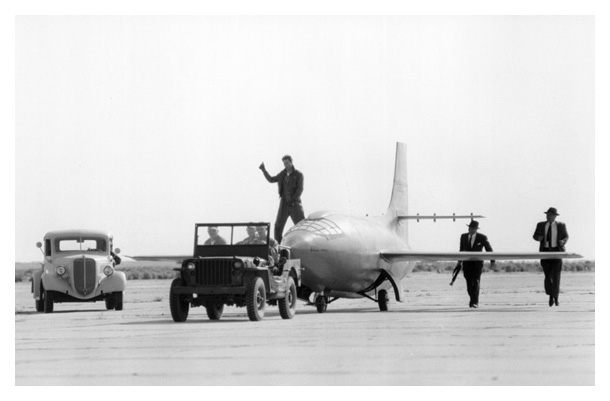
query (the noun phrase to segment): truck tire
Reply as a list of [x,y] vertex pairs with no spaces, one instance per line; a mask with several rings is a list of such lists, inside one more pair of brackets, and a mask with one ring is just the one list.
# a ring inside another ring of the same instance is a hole
[[263,319],[266,305],[266,289],[263,281],[260,277],[256,277],[252,280],[251,280],[246,291],[246,303],[248,316],[251,321],[259,321]]
[[386,290],[380,290],[378,294],[378,302],[380,310],[381,311],[388,311],[388,303],[389,299],[388,294]]
[[37,313],[38,312],[43,312],[44,310],[44,303],[43,292],[44,290],[41,285],[40,295],[40,299],[39,300],[35,300],[35,305]]
[[222,316],[224,308],[224,304],[216,304],[214,305],[206,305],[206,311],[208,316],[210,320],[219,320]]
[[115,298],[114,293],[110,293],[105,299],[105,305],[107,310],[111,310],[115,308]]
[[53,298],[53,294],[52,292],[45,289],[44,289],[41,295],[42,295],[43,299],[43,309],[44,313],[49,313],[53,312],[54,301]]
[[170,309],[172,317],[175,322],[183,322],[187,320],[190,305],[189,302],[183,294],[174,293],[173,288],[182,285],[182,280],[177,278],[172,281],[170,289],[169,301],[170,305]]
[[122,291],[118,292],[113,292],[115,304],[114,307],[115,310],[119,311],[123,309],[123,292]]
[[289,275],[287,285],[286,294],[285,298],[278,300],[280,314],[283,319],[292,319],[296,312],[296,306],[297,294],[296,285],[293,278]]

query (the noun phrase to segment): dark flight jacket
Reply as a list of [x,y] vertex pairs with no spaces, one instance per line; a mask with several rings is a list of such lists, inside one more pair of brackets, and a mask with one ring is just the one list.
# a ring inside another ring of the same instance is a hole
[[302,173],[295,168],[289,176],[286,169],[285,169],[275,176],[271,177],[266,170],[263,170],[264,176],[270,183],[277,182],[278,184],[278,191],[279,195],[283,200],[285,202],[301,202],[300,198],[303,191],[304,183],[304,178]]

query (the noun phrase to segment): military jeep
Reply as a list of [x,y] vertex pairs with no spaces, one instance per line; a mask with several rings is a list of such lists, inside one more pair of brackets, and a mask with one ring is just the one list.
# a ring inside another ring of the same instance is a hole
[[269,235],[269,223],[228,223],[210,224],[195,224],[194,257],[183,260],[180,268],[175,269],[178,273],[177,278],[172,281],[170,290],[169,301],[172,318],[176,322],[186,322],[190,307],[204,306],[210,320],[220,320],[225,306],[246,307],[248,316],[251,321],[263,320],[267,304],[278,306],[282,319],[292,319],[296,311],[297,289],[301,282],[301,273],[300,260],[290,258],[290,249],[278,245]]

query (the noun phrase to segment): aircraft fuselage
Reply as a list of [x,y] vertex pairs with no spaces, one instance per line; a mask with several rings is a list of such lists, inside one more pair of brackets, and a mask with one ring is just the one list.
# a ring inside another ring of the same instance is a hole
[[382,268],[390,272],[398,280],[403,279],[412,268],[408,262],[395,262],[391,264],[380,258],[380,249],[396,249],[409,250],[408,246],[391,228],[385,219],[381,217],[371,218],[357,217],[328,212],[317,212],[297,224],[288,231],[282,240],[282,245],[291,247],[291,256],[301,260],[301,265],[304,269],[302,277],[303,284],[315,292],[331,291],[355,293],[365,290],[378,279]]

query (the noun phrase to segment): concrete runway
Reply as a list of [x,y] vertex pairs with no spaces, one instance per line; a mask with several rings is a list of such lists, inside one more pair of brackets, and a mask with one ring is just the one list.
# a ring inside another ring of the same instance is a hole
[[406,303],[391,301],[389,312],[380,312],[376,304],[368,300],[340,300],[329,305],[327,313],[322,314],[300,302],[294,320],[281,320],[276,307],[268,308],[263,322],[249,322],[244,308],[226,308],[222,321],[208,321],[204,308],[192,308],[187,323],[173,323],[169,311],[168,296],[170,280],[129,281],[123,311],[105,311],[104,302],[56,304],[53,314],[36,313],[29,283],[15,283],[15,385],[595,385],[595,273],[563,273],[559,307],[549,307],[544,293],[542,273],[483,273],[479,309],[470,309],[463,277],[451,288],[449,274],[417,273],[405,279]]

